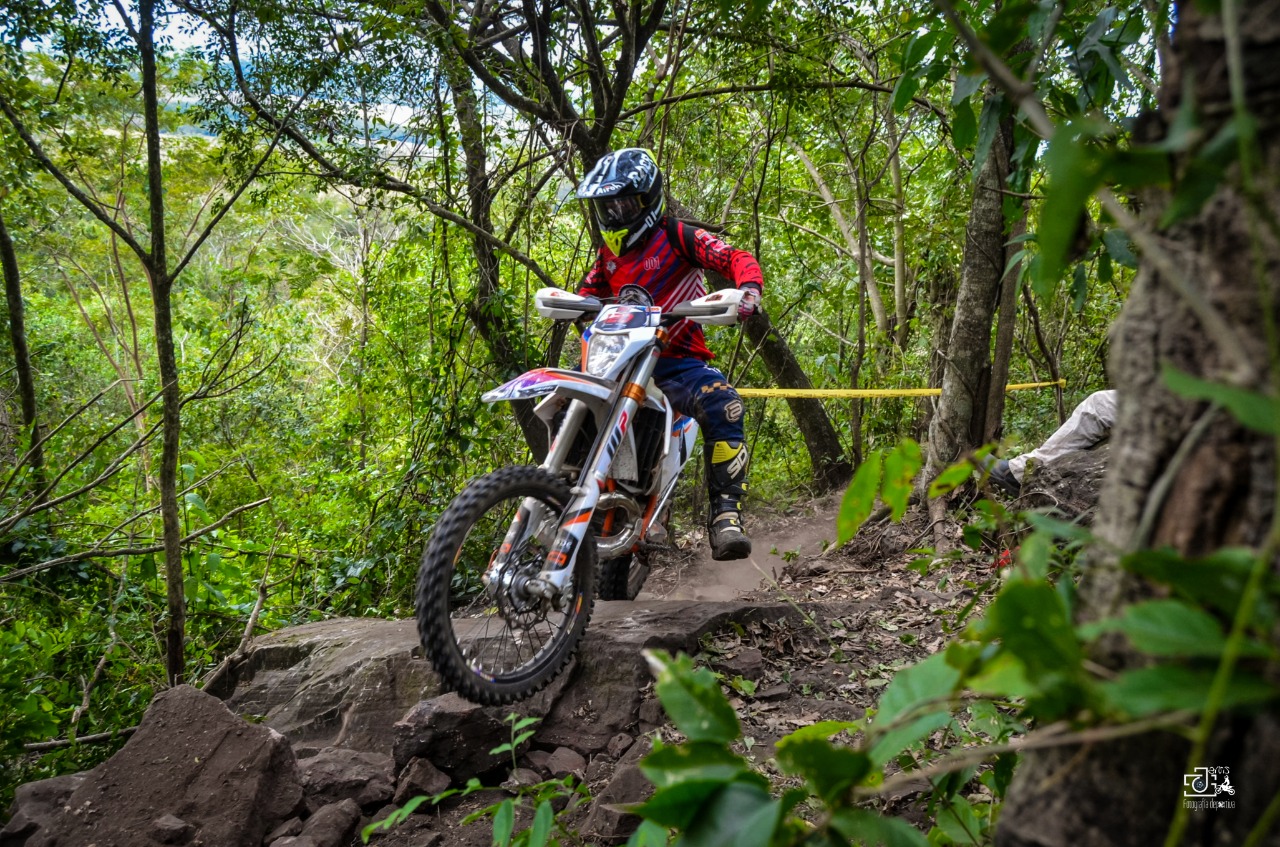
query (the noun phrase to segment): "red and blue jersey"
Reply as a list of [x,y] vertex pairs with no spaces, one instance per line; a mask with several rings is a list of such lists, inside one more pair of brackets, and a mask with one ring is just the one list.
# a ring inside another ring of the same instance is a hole
[[[735,248],[705,230],[674,219],[664,218],[644,243],[617,257],[606,245],[601,247],[595,262],[579,286],[579,293],[603,298],[616,296],[623,286],[630,284],[640,285],[650,293],[656,305],[664,309],[706,295],[705,269],[721,273],[738,287],[753,286],[762,290],[763,278],[759,263],[750,252]],[[715,357],[707,346],[701,325],[684,319],[672,327],[670,343],[663,355],[667,357],[693,357],[708,361]]]

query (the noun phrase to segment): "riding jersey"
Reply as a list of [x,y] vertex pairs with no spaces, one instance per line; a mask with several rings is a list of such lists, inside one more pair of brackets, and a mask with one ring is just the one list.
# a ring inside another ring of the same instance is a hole
[[[630,284],[640,285],[649,292],[657,306],[665,309],[707,294],[704,269],[721,273],[739,288],[752,285],[759,293],[763,284],[762,271],[755,257],[748,251],[737,249],[701,228],[667,217],[656,226],[647,241],[617,257],[607,246],[601,246],[596,260],[578,288],[578,293],[602,298],[616,297],[623,286]],[[686,319],[674,325],[664,357],[694,357],[707,362],[715,357],[705,343],[705,336],[699,324]]]

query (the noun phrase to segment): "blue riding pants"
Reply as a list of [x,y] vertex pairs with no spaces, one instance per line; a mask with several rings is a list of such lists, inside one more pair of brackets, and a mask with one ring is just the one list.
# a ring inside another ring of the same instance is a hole
[[676,411],[696,420],[703,433],[704,443],[709,444],[721,441],[740,443],[744,441],[743,419],[745,408],[741,397],[729,383],[723,373],[702,360],[691,357],[663,357],[658,361],[653,378],[658,387],[666,396]]

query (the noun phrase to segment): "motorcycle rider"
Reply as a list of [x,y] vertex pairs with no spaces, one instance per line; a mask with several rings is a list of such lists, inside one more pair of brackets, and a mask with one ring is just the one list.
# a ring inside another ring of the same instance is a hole
[[[665,309],[707,294],[704,270],[713,270],[725,276],[745,293],[738,310],[739,322],[755,314],[762,292],[763,278],[760,266],[752,253],[735,248],[705,230],[665,215],[663,176],[651,151],[626,147],[602,157],[577,186],[577,197],[589,201],[604,240],[594,263],[578,287],[579,294],[613,298],[625,284],[641,285],[652,295],[655,304]],[[709,500],[708,531],[714,560],[742,559],[751,554],[751,544],[742,524],[748,460],[743,431],[744,403],[722,372],[708,364],[714,355],[707,346],[701,325],[687,319],[672,327],[671,338],[652,379],[678,412],[695,419],[703,432]]]

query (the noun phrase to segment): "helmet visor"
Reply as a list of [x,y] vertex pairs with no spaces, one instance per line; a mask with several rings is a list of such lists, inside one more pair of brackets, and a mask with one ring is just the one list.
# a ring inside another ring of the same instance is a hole
[[641,197],[637,195],[601,198],[594,201],[599,222],[604,228],[611,229],[621,228],[635,221],[640,215],[643,210],[643,203]]

